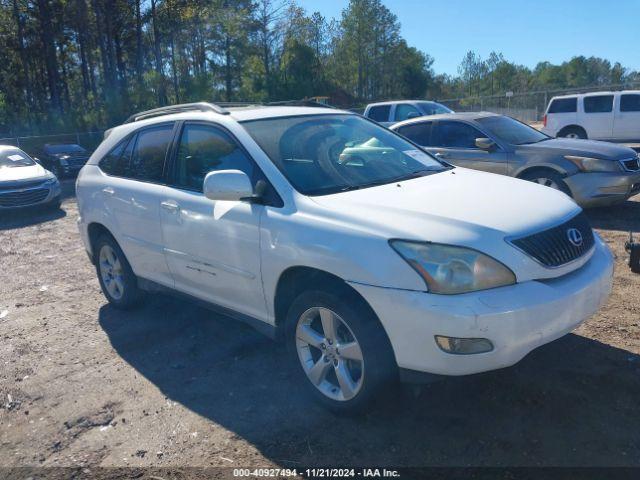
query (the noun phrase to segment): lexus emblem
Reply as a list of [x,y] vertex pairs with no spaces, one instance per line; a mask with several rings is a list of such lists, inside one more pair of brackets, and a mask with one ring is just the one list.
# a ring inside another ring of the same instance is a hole
[[578,247],[582,246],[583,242],[583,238],[582,234],[578,229],[574,228],[571,228],[566,231],[567,237],[571,244],[577,247]]

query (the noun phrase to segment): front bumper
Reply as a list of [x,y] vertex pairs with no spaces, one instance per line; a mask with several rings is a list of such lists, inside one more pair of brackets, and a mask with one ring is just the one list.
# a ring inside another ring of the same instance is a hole
[[19,186],[13,188],[0,190],[0,210],[7,210],[21,208],[26,208],[51,203],[60,197],[61,193],[61,185],[57,182],[52,184],[43,184],[35,186],[23,188]]
[[[377,314],[390,339],[399,368],[444,375],[466,375],[510,366],[516,363],[535,348],[565,335],[594,314],[607,299],[611,290],[613,271],[613,258],[607,246],[596,235],[596,247],[592,258],[576,271],[556,279],[525,282],[511,286],[459,295],[438,295],[421,292],[383,288],[354,283],[350,284],[366,299]],[[495,348],[487,353],[460,355],[445,353],[435,344],[435,335],[464,338],[488,338]]]
[[622,202],[634,195],[640,193],[640,172],[621,172],[619,173],[579,173],[565,178],[564,180],[570,189],[574,200],[583,207],[591,207],[611,205]]

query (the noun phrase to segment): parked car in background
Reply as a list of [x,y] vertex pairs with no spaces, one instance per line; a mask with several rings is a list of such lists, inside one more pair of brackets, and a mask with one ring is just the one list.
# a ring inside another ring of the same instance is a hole
[[91,153],[81,146],[77,144],[68,143],[66,144],[45,144],[42,150],[39,154],[38,159],[44,167],[53,172],[60,180],[66,176],[76,175],[85,164],[90,157]]
[[60,198],[61,192],[60,185],[56,177],[36,162],[28,154],[16,147],[0,145],[0,210],[42,205],[58,208],[60,204]]
[[[76,180],[80,232],[106,298],[115,308],[129,308],[141,300],[141,290],[176,291],[198,299],[283,341],[296,368],[299,384],[332,409],[357,410],[384,392],[398,375],[416,378],[422,372],[449,375],[471,374],[513,365],[533,349],[566,334],[594,313],[609,296],[613,270],[612,256],[577,205],[561,192],[506,177],[453,167],[439,161],[394,132],[349,111],[305,107],[250,107],[225,109],[213,104],[190,104],[134,114],[128,122],[111,130]],[[366,144],[357,159],[342,153]]]
[[560,96],[552,98],[548,106],[543,121],[543,132],[551,136],[558,137],[604,140],[620,142],[640,142],[640,90],[634,91],[604,92]]
[[511,176],[538,183],[564,192],[584,207],[609,205],[622,202],[640,192],[640,170],[638,154],[630,148],[605,142],[569,139],[555,139],[510,117],[489,113],[457,113],[409,120],[390,127],[439,158],[454,165]]
[[415,100],[405,100],[401,101],[392,101],[373,103],[366,106],[364,113],[365,116],[385,126],[389,126],[397,122],[413,118],[438,114],[452,113],[452,110],[441,104],[433,101]]

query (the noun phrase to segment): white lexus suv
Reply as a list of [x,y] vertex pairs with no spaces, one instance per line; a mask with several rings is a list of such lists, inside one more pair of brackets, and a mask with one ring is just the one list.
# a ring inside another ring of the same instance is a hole
[[200,103],[162,108],[134,115],[124,124],[111,130],[82,170],[77,181],[80,232],[106,298],[117,308],[130,308],[141,300],[143,291],[174,291],[198,299],[285,342],[305,386],[324,404],[336,410],[359,410],[393,379],[420,379],[426,374],[463,375],[511,366],[533,349],[566,334],[597,311],[610,294],[613,266],[611,252],[589,225],[582,210],[565,194],[533,183],[443,164],[404,138],[360,116],[340,110],[295,106],[263,106],[228,108]]

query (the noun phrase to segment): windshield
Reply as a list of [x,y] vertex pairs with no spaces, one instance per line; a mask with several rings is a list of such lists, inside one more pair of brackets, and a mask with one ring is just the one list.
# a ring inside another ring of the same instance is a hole
[[48,153],[56,154],[65,153],[79,153],[87,151],[82,147],[76,144],[62,144],[60,145],[46,145],[45,148]]
[[548,140],[550,137],[533,128],[510,117],[504,116],[488,116],[490,117],[478,118],[477,122],[491,134],[501,141],[514,145],[520,145],[536,143],[542,141]]
[[35,161],[28,155],[24,152],[16,148],[17,149],[9,149],[0,151],[0,168],[6,168],[19,167],[30,166],[35,165]]
[[298,191],[307,195],[321,195],[411,179],[448,168],[404,139],[388,130],[358,116],[346,114],[323,114],[292,117],[255,120],[243,122],[243,126]]
[[453,113],[453,111],[441,104],[434,102],[418,102],[419,105],[423,113],[427,115],[445,114],[449,113]]

